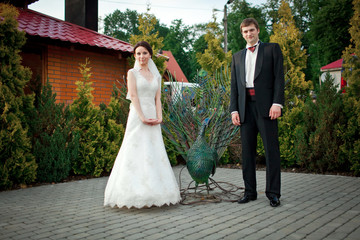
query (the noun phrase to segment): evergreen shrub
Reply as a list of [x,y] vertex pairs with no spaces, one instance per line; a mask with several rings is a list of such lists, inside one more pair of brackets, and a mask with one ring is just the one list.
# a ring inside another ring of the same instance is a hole
[[343,53],[343,69],[344,67],[343,76],[348,84],[343,95],[344,101],[344,110],[347,121],[346,127],[342,128],[341,134],[344,144],[340,147],[341,151],[341,158],[349,161],[351,165],[350,170],[354,172],[355,175],[360,176],[360,0],[353,0],[353,7],[354,13],[350,21],[351,26],[349,30],[351,37],[350,42],[352,43],[347,47]]
[[39,96],[36,97],[36,116],[30,121],[33,135],[33,140],[34,146],[33,153],[38,164],[37,174],[38,178],[38,182],[58,182],[64,180],[69,176],[71,168],[71,160],[77,157],[79,146],[78,147],[79,134],[75,131],[73,131],[73,118],[69,111],[69,106],[65,107],[63,103],[58,105],[56,102],[56,94],[52,92],[52,88],[48,81],[43,88]]
[[230,159],[229,148],[227,147],[220,159],[219,162],[220,167],[221,165],[225,165],[230,163]]
[[315,104],[310,98],[306,101],[304,109],[302,122],[296,130],[295,152],[297,157],[297,163],[301,166],[312,172],[317,172],[324,173],[328,171],[343,171],[348,169],[348,161],[339,158],[339,153],[342,142],[340,134],[341,130],[346,124],[343,109],[343,103],[341,93],[337,91],[333,78],[328,73],[325,80],[321,85],[320,88],[317,92],[317,96]]
[[24,114],[33,112],[33,107],[34,95],[24,95],[24,88],[31,77],[31,71],[21,65],[21,58],[19,54],[21,47],[26,43],[25,33],[18,30],[18,24],[16,20],[18,13],[15,7],[7,4],[0,3],[0,98],[0,190],[8,189],[18,184],[27,184],[35,181],[37,165],[34,157],[31,151],[32,149],[31,139],[28,132],[27,116]]
[[178,164],[178,158],[182,156],[177,152],[175,147],[173,143],[169,139],[167,135],[166,134],[162,134],[166,150],[168,157],[169,160],[171,165],[174,166]]
[[104,131],[108,134],[108,138],[104,146],[106,152],[108,152],[108,157],[105,161],[105,172],[110,173],[113,166],[115,160],[120,148],[124,135],[125,131],[124,126],[121,122],[125,120],[125,116],[121,110],[124,104],[122,101],[115,97],[114,92],[108,105],[102,104],[100,106],[101,111],[104,116]]
[[90,63],[87,58],[85,63],[80,65],[79,69],[82,75],[82,80],[76,81],[78,96],[70,107],[71,111],[75,119],[75,130],[79,132],[80,136],[79,141],[79,153],[77,157],[72,163],[72,169],[75,175],[88,175],[98,177],[104,173],[110,171],[117,154],[123,134],[123,126],[112,119],[110,119],[111,107],[106,112],[105,110],[95,106],[92,101],[93,100],[91,76],[91,67],[88,67]]

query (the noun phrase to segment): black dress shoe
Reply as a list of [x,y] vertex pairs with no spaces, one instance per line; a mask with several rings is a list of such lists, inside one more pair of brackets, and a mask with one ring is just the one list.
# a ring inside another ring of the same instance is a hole
[[252,201],[257,199],[257,196],[253,196],[246,194],[239,200],[238,201],[239,204],[248,203],[250,201]]
[[276,207],[280,205],[280,201],[278,197],[274,196],[275,197],[271,197],[270,200],[270,204],[272,207]]

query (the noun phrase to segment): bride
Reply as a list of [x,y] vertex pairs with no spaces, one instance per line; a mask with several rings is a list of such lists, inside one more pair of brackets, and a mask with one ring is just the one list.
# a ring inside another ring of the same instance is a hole
[[131,99],[130,109],[127,124],[123,141],[107,183],[105,191],[104,206],[116,207],[139,208],[175,204],[180,201],[180,192],[173,172],[167,156],[162,136],[160,123],[162,122],[161,91],[161,77],[152,59],[153,52],[149,43],[142,41],[136,44],[134,48],[134,53],[136,61],[134,67],[128,71],[127,79],[128,90],[127,99]]

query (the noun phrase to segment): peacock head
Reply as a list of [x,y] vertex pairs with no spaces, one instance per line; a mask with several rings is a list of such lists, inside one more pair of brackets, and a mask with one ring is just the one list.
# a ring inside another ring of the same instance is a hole
[[202,123],[202,127],[201,128],[200,133],[199,135],[203,136],[205,134],[205,130],[210,124],[210,123],[214,116],[216,111],[216,108],[215,108],[211,116],[204,119]]

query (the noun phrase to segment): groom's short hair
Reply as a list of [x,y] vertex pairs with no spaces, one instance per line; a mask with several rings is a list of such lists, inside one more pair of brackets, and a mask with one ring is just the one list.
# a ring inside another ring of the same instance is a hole
[[255,20],[257,19],[251,18],[247,18],[243,20],[240,26],[240,29],[242,33],[242,28],[245,27],[250,26],[248,25],[254,24],[257,30],[259,30],[259,26],[257,21]]

